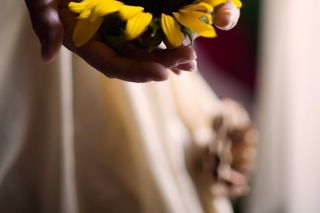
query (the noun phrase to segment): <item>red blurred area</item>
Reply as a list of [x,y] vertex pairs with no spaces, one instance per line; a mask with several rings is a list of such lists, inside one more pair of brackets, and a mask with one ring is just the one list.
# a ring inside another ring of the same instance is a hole
[[229,78],[232,78],[242,84],[252,95],[254,91],[255,86],[256,60],[256,39],[254,35],[248,30],[243,26],[237,26],[236,28],[230,31],[225,32],[217,29],[218,37],[213,39],[200,38],[196,40],[196,46],[200,49],[203,54],[206,54],[210,65],[212,62],[212,66],[218,68],[209,71],[218,72],[222,72],[221,74],[225,75]]

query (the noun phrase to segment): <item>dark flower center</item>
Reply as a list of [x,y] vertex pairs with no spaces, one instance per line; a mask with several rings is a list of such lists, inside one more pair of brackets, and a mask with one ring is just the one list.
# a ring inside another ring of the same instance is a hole
[[153,16],[158,17],[163,13],[167,14],[171,14],[173,12],[177,11],[183,7],[183,6],[188,5],[194,2],[194,0],[119,0],[122,2],[126,4],[127,5],[144,7],[145,11],[153,14]]

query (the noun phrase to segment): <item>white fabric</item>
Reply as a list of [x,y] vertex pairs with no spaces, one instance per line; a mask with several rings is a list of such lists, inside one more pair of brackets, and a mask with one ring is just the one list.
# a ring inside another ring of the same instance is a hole
[[258,169],[255,178],[253,191],[250,201],[250,213],[299,213],[303,212],[316,213],[320,211],[320,167],[319,160],[320,140],[319,136],[320,116],[320,86],[319,82],[320,76],[320,64],[319,59],[320,39],[320,1],[316,0],[299,1],[295,0],[267,0],[263,2],[262,29],[262,42],[261,67],[259,101],[257,113],[261,132],[261,139]]
[[204,211],[200,201],[202,198],[197,195],[196,184],[192,180],[185,166],[185,146],[198,138],[203,129],[209,129],[210,121],[214,113],[217,100],[197,74],[185,74],[180,77],[171,76],[170,80],[162,83],[135,84],[109,79],[94,70],[79,58],[71,55],[67,50],[63,49],[53,64],[46,65],[41,62],[39,55],[39,44],[31,29],[28,16],[21,1],[4,0],[0,9],[0,130],[0,212],[18,213],[23,212],[61,212],[65,213],[88,212],[152,212],[195,213]]

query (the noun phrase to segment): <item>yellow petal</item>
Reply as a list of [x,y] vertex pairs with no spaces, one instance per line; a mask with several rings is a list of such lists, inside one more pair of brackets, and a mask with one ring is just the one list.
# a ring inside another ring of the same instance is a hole
[[212,19],[212,15],[209,13],[198,11],[190,11],[182,9],[178,12],[181,14],[192,14],[196,17],[199,17],[196,19],[200,19],[202,21],[207,20],[208,23],[211,23]]
[[94,21],[96,18],[108,15],[112,13],[118,12],[122,6],[123,5],[122,3],[118,1],[108,0],[103,0],[105,1],[100,1],[94,8],[92,12],[91,17],[90,16],[91,21]]
[[69,5],[70,10],[76,13],[80,13],[79,18],[87,18],[91,15],[92,9],[96,6],[99,1],[100,0],[85,0],[79,3],[74,2],[70,2]]
[[78,3],[74,2],[70,2],[69,5],[68,4],[70,10],[76,13],[78,13],[82,12],[85,7],[87,6],[88,2],[82,2]]
[[123,20],[127,20],[133,17],[139,13],[141,13],[144,9],[143,7],[135,6],[133,6],[123,5],[119,11],[120,18]]
[[78,17],[80,19],[86,19],[87,18],[91,15],[92,11],[91,9],[84,8],[86,9],[82,10],[82,11]]
[[185,6],[181,9],[186,10],[188,10],[201,11],[209,13],[213,11],[213,7],[211,5],[204,2],[199,2],[201,3],[192,4]]
[[152,15],[150,13],[146,13],[143,12],[139,13],[130,19],[128,19],[126,26],[126,38],[129,40],[135,39],[136,38],[144,32],[146,28],[150,23],[152,19]]
[[239,0],[232,0],[232,1],[235,5],[237,8],[241,8],[242,6],[242,2]]
[[175,21],[173,17],[168,15],[162,14],[161,17],[161,26],[165,35],[169,42],[173,47],[177,47],[180,46],[184,39],[184,35],[181,31],[180,29],[180,25]]
[[99,28],[102,23],[103,19],[104,18],[98,18],[93,22],[88,19],[79,19],[75,26],[73,34],[73,41],[75,46],[78,47],[82,46],[84,44],[92,38],[95,34]]
[[177,13],[173,13],[173,15],[178,22],[185,26],[189,28],[194,32],[204,37],[215,37],[216,35],[216,33],[213,27],[209,24],[205,23],[202,21],[200,19],[199,13],[202,13],[200,12],[193,11],[187,13],[181,12]]
[[204,22],[199,19],[206,13],[194,11],[184,12],[178,11],[180,12],[173,13],[174,16],[177,21],[183,25],[189,28],[194,32],[204,37],[215,37],[216,35],[216,33],[214,29],[211,25]]
[[196,2],[204,2],[210,5],[214,8],[218,6],[227,2],[226,0],[199,0]]
[[97,0],[85,0],[81,2],[70,2],[68,5],[70,10],[76,13],[78,13],[82,12],[82,10],[95,1]]

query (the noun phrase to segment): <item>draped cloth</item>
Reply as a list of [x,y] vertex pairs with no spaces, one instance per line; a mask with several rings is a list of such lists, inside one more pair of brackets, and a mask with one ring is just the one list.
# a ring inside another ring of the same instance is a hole
[[213,205],[210,211],[203,206],[204,199],[197,194],[197,185],[189,174],[185,159],[185,150],[189,143],[202,144],[211,134],[211,120],[217,110],[217,99],[197,73],[185,73],[181,76],[171,76],[167,82],[138,84],[109,79],[89,66],[81,59],[73,55],[67,49],[62,49],[53,63],[49,64],[42,63],[39,56],[39,44],[33,33],[23,2],[4,0],[0,9],[0,135],[0,212],[18,213],[23,212],[62,212],[66,213],[85,212],[153,212],[194,213],[206,211],[211,212],[230,212],[231,208],[227,199],[206,200]]
[[249,205],[248,213],[271,213],[286,212],[291,213],[308,212],[312,213],[319,212],[320,206],[319,198],[320,194],[320,171],[319,156],[320,96],[319,92],[320,66],[319,59],[320,39],[320,1],[314,0],[302,1],[292,0],[265,0],[261,8],[263,13],[261,22],[262,30],[261,37],[260,74],[259,97],[257,111],[258,122],[261,130],[261,139],[258,164]]

